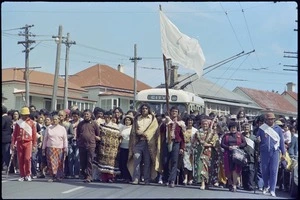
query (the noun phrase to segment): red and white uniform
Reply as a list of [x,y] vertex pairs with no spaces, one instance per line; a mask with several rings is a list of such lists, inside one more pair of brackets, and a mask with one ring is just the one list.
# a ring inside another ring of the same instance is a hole
[[31,164],[32,148],[37,146],[37,142],[36,138],[37,138],[36,126],[34,123],[34,121],[29,118],[25,121],[21,119],[17,120],[13,133],[12,140],[12,144],[16,144],[14,143],[17,142],[17,154],[19,165],[20,175],[21,177],[30,176],[31,174]]

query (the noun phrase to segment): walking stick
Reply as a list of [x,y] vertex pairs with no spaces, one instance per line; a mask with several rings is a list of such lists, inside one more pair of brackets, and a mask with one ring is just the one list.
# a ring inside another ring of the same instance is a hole
[[9,163],[7,170],[6,178],[8,178],[9,171],[13,160],[14,158],[15,150],[13,149],[11,153],[11,155]]
[[[254,189],[254,194],[255,194],[258,187],[259,187],[258,184],[258,176],[257,178],[258,170],[258,165],[259,161],[258,158],[259,160],[258,156],[259,158],[258,152],[255,152],[255,158],[254,162],[255,160],[255,164],[254,179],[255,186]],[[256,143],[255,145],[257,145]]]

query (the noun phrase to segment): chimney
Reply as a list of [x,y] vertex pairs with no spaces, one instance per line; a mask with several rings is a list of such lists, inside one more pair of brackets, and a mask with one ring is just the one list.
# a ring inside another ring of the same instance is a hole
[[119,72],[124,73],[124,66],[119,64],[118,67],[117,67]]
[[294,92],[295,90],[295,84],[293,82],[289,82],[285,85],[287,85],[287,91]]
[[178,77],[178,68],[180,67],[173,65],[171,66],[170,77],[170,85],[173,85],[176,81],[177,83]]

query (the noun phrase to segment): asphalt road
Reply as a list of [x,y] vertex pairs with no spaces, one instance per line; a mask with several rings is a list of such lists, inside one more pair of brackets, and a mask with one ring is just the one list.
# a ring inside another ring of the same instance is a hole
[[239,190],[235,193],[229,191],[225,188],[220,188],[214,187],[207,190],[200,190],[198,185],[185,186],[181,185],[171,188],[156,183],[152,183],[149,185],[133,185],[125,183],[101,183],[99,182],[85,183],[81,180],[77,179],[66,179],[61,182],[54,182],[50,183],[46,181],[49,179],[35,179],[31,182],[18,182],[19,175],[10,174],[7,178],[6,174],[2,174],[2,190],[1,194],[3,199],[199,199],[203,198],[220,199],[228,198],[237,199],[291,199],[288,193],[277,191],[277,197],[272,197],[269,195],[264,195],[259,190],[255,193],[242,190]]

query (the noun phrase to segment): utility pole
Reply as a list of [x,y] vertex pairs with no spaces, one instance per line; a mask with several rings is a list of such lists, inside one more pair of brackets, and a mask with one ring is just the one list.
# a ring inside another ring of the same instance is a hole
[[55,111],[56,109],[57,101],[56,103],[57,97],[56,98],[58,83],[58,79],[60,64],[61,45],[62,41],[62,25],[59,26],[58,36],[53,36],[51,37],[56,39],[55,40],[57,43],[56,63],[55,72],[53,88],[52,101],[51,105],[52,109],[52,111]]
[[68,76],[69,59],[69,51],[70,47],[72,44],[76,44],[76,42],[74,41],[69,41],[69,35],[71,34],[67,33],[67,37],[66,40],[61,43],[64,43],[66,45],[66,49],[65,62],[65,75],[64,92],[64,108],[67,109],[68,109],[68,78],[69,74]]
[[136,102],[137,86],[137,61],[143,59],[139,57],[137,57],[137,46],[138,45],[134,44],[134,58],[130,58],[131,61],[134,62],[134,94],[133,109],[136,110]]
[[25,41],[18,41],[18,44],[22,44],[25,48],[25,50],[21,52],[25,52],[25,72],[24,76],[25,82],[25,92],[26,92],[25,96],[26,102],[25,104],[28,108],[30,103],[29,94],[29,52],[35,47],[30,48],[30,45],[35,42],[34,40],[30,40],[29,37],[33,37],[36,36],[30,33],[29,32],[29,28],[33,27],[35,25],[27,25],[26,23],[25,27],[20,28],[22,29],[26,29],[24,31],[24,33],[20,33],[17,35],[21,36],[25,36]]
[[[283,57],[288,58],[298,58],[298,51],[296,52],[288,51],[284,51],[284,55],[285,54]],[[287,71],[293,71],[297,72],[299,70],[297,69],[286,69],[286,68],[282,70]],[[282,66],[289,67],[298,68],[298,65],[284,65]],[[294,31],[298,31],[298,29],[294,29]],[[296,20],[294,21],[298,23],[298,20]],[[287,54],[291,54],[289,55],[285,55]],[[299,7],[295,8],[298,9],[298,8]]]

